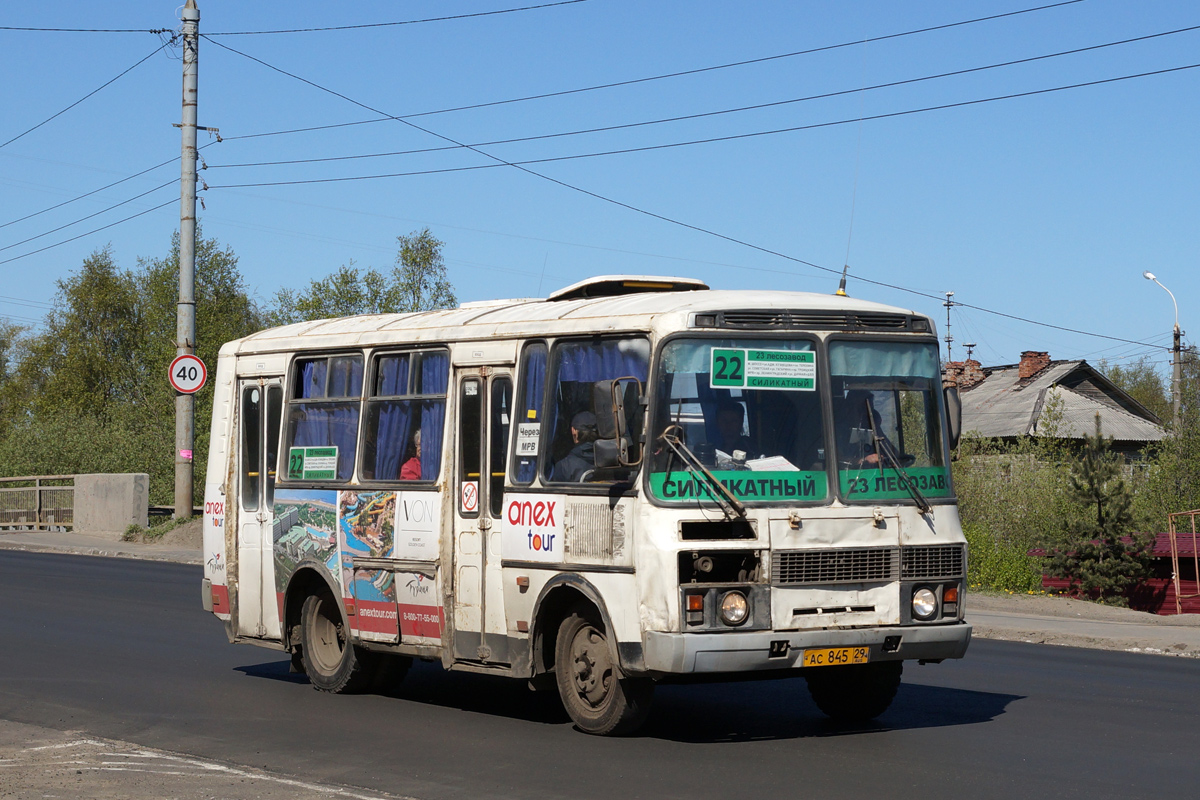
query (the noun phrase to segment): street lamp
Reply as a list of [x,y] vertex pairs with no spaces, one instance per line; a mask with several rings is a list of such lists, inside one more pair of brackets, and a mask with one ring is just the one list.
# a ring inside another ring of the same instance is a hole
[[1165,290],[1171,297],[1175,312],[1175,322],[1173,330],[1173,361],[1172,384],[1173,420],[1175,431],[1179,430],[1180,423],[1181,389],[1181,334],[1179,325],[1178,306],[1176,299],[1172,292],[1159,282],[1155,275],[1149,271],[1143,271],[1143,277],[1155,283]]

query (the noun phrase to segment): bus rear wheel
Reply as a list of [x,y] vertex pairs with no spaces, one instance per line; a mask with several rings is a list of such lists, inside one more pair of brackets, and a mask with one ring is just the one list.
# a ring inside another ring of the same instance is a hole
[[846,722],[861,722],[871,720],[885,712],[894,699],[901,680],[903,662],[898,660],[863,664],[813,668],[808,670],[805,675],[811,696],[821,711],[835,721]]
[[373,679],[375,655],[351,643],[337,603],[330,593],[309,595],[304,602],[301,613],[301,636],[303,667],[315,689],[332,693],[357,693],[369,687]]
[[654,682],[648,679],[617,678],[618,671],[603,625],[589,616],[575,612],[563,622],[558,631],[555,653],[555,672],[557,685],[565,710],[581,731],[596,735],[621,735],[629,733],[640,727],[648,714],[653,694]]

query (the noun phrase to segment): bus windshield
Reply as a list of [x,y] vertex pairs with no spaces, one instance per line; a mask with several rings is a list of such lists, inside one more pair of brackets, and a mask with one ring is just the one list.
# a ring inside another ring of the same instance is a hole
[[940,423],[938,399],[941,384],[938,352],[935,344],[873,341],[831,341],[829,355],[837,471],[840,495],[847,501],[909,501],[924,505],[923,498],[948,497],[951,493]]
[[818,385],[815,341],[804,339],[709,338],[672,339],[662,349],[654,408],[656,416],[649,441],[650,489],[657,499],[669,502],[716,501],[711,480],[680,456],[667,440],[679,443],[741,502],[817,502],[828,497],[825,438]]

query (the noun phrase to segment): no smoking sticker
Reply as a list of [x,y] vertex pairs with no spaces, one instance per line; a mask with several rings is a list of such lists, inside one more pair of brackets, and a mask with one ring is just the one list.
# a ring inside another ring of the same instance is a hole
[[461,495],[461,502],[463,513],[474,513],[478,511],[478,481],[467,481],[462,484]]

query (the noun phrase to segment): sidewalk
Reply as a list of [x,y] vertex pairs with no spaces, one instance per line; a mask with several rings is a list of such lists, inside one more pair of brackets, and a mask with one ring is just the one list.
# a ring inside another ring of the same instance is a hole
[[[1005,640],[1200,658],[1200,615],[1159,616],[1059,597],[1039,595],[994,595],[968,592],[966,600],[967,620],[974,625],[974,638]],[[73,532],[0,532],[0,549],[10,549],[202,564],[203,557],[200,548],[166,544],[150,544],[114,541],[108,538]]]
[[174,562],[192,564],[203,564],[201,549],[165,545],[115,541],[110,538],[72,532],[34,531],[14,531],[2,530],[0,534],[0,549],[12,549],[36,552],[53,552]]

